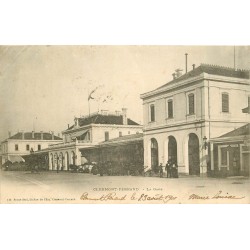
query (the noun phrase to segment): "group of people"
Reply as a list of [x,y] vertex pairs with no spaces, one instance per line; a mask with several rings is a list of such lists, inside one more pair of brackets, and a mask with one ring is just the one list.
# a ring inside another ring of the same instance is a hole
[[[167,178],[178,178],[178,166],[176,162],[177,161],[175,161],[170,158],[167,163],[165,167],[165,169],[167,173]],[[163,169],[162,162],[159,167],[160,171],[160,177],[163,177]]]
[[120,163],[116,162],[112,162],[108,161],[106,162],[101,162],[97,163],[97,167],[98,171],[100,174],[100,176],[107,175],[112,175],[110,176],[119,175],[142,175],[142,174],[144,170],[143,164],[142,164],[139,162],[122,162]]

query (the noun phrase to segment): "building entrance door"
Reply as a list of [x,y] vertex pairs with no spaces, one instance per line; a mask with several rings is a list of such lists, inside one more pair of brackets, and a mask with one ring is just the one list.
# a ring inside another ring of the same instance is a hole
[[157,168],[159,164],[158,155],[158,144],[156,140],[157,139],[152,138],[154,139],[151,139],[151,166],[153,170],[157,169]]
[[168,147],[168,156],[170,160],[170,157],[172,161],[178,164],[177,157],[177,144],[176,140],[173,136],[169,136]]
[[191,134],[189,135],[188,146],[188,154],[189,170],[189,174],[192,175],[200,175],[200,164],[199,147],[199,140],[196,134]]

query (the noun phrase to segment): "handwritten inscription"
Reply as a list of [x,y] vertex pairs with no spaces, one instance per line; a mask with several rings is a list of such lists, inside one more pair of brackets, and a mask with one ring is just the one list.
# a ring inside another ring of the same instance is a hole
[[244,199],[245,197],[246,196],[241,196],[241,197],[233,195],[231,195],[227,193],[228,194],[223,194],[222,191],[219,191],[219,192],[212,196],[203,196],[195,194],[193,194],[189,196],[189,200],[205,200],[218,199],[216,200],[223,199],[233,200],[236,199]]
[[107,194],[102,195],[98,197],[90,197],[90,195],[86,192],[82,194],[80,198],[81,200],[96,201],[120,201],[131,200],[140,202],[151,201],[161,201],[165,203],[177,199],[177,197],[170,195],[157,194],[151,195],[145,194],[143,193],[138,195],[135,191],[131,196],[130,196],[126,194],[124,195],[117,195],[117,193],[116,192],[112,192]]
[[[114,192],[98,195],[100,196],[93,196],[88,193],[89,192],[85,192],[81,195],[80,199],[84,201],[99,201],[103,202],[112,201],[131,201],[143,203],[144,202],[159,202],[168,203],[173,201],[177,202],[178,198],[177,196],[169,194],[159,193],[154,194],[140,193],[135,192],[131,194],[121,194]],[[244,196],[237,196],[229,194],[228,193],[224,194],[223,193],[222,191],[218,191],[215,195],[210,196],[208,195],[192,194],[187,196],[187,200],[199,200],[203,201],[210,200],[223,200],[230,200],[243,199],[246,197]]]

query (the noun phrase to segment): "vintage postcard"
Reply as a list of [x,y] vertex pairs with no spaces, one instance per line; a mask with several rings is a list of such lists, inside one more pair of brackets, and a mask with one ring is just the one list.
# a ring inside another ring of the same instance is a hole
[[47,204],[92,204],[195,204],[250,203],[250,60],[250,46],[84,46],[0,46],[0,137],[1,141],[0,156],[0,204],[31,204],[36,203]]

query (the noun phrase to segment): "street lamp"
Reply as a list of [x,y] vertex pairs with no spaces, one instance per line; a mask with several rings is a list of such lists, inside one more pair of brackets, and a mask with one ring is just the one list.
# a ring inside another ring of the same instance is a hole
[[207,137],[205,135],[203,138],[204,146],[205,151],[206,150],[208,146]]

